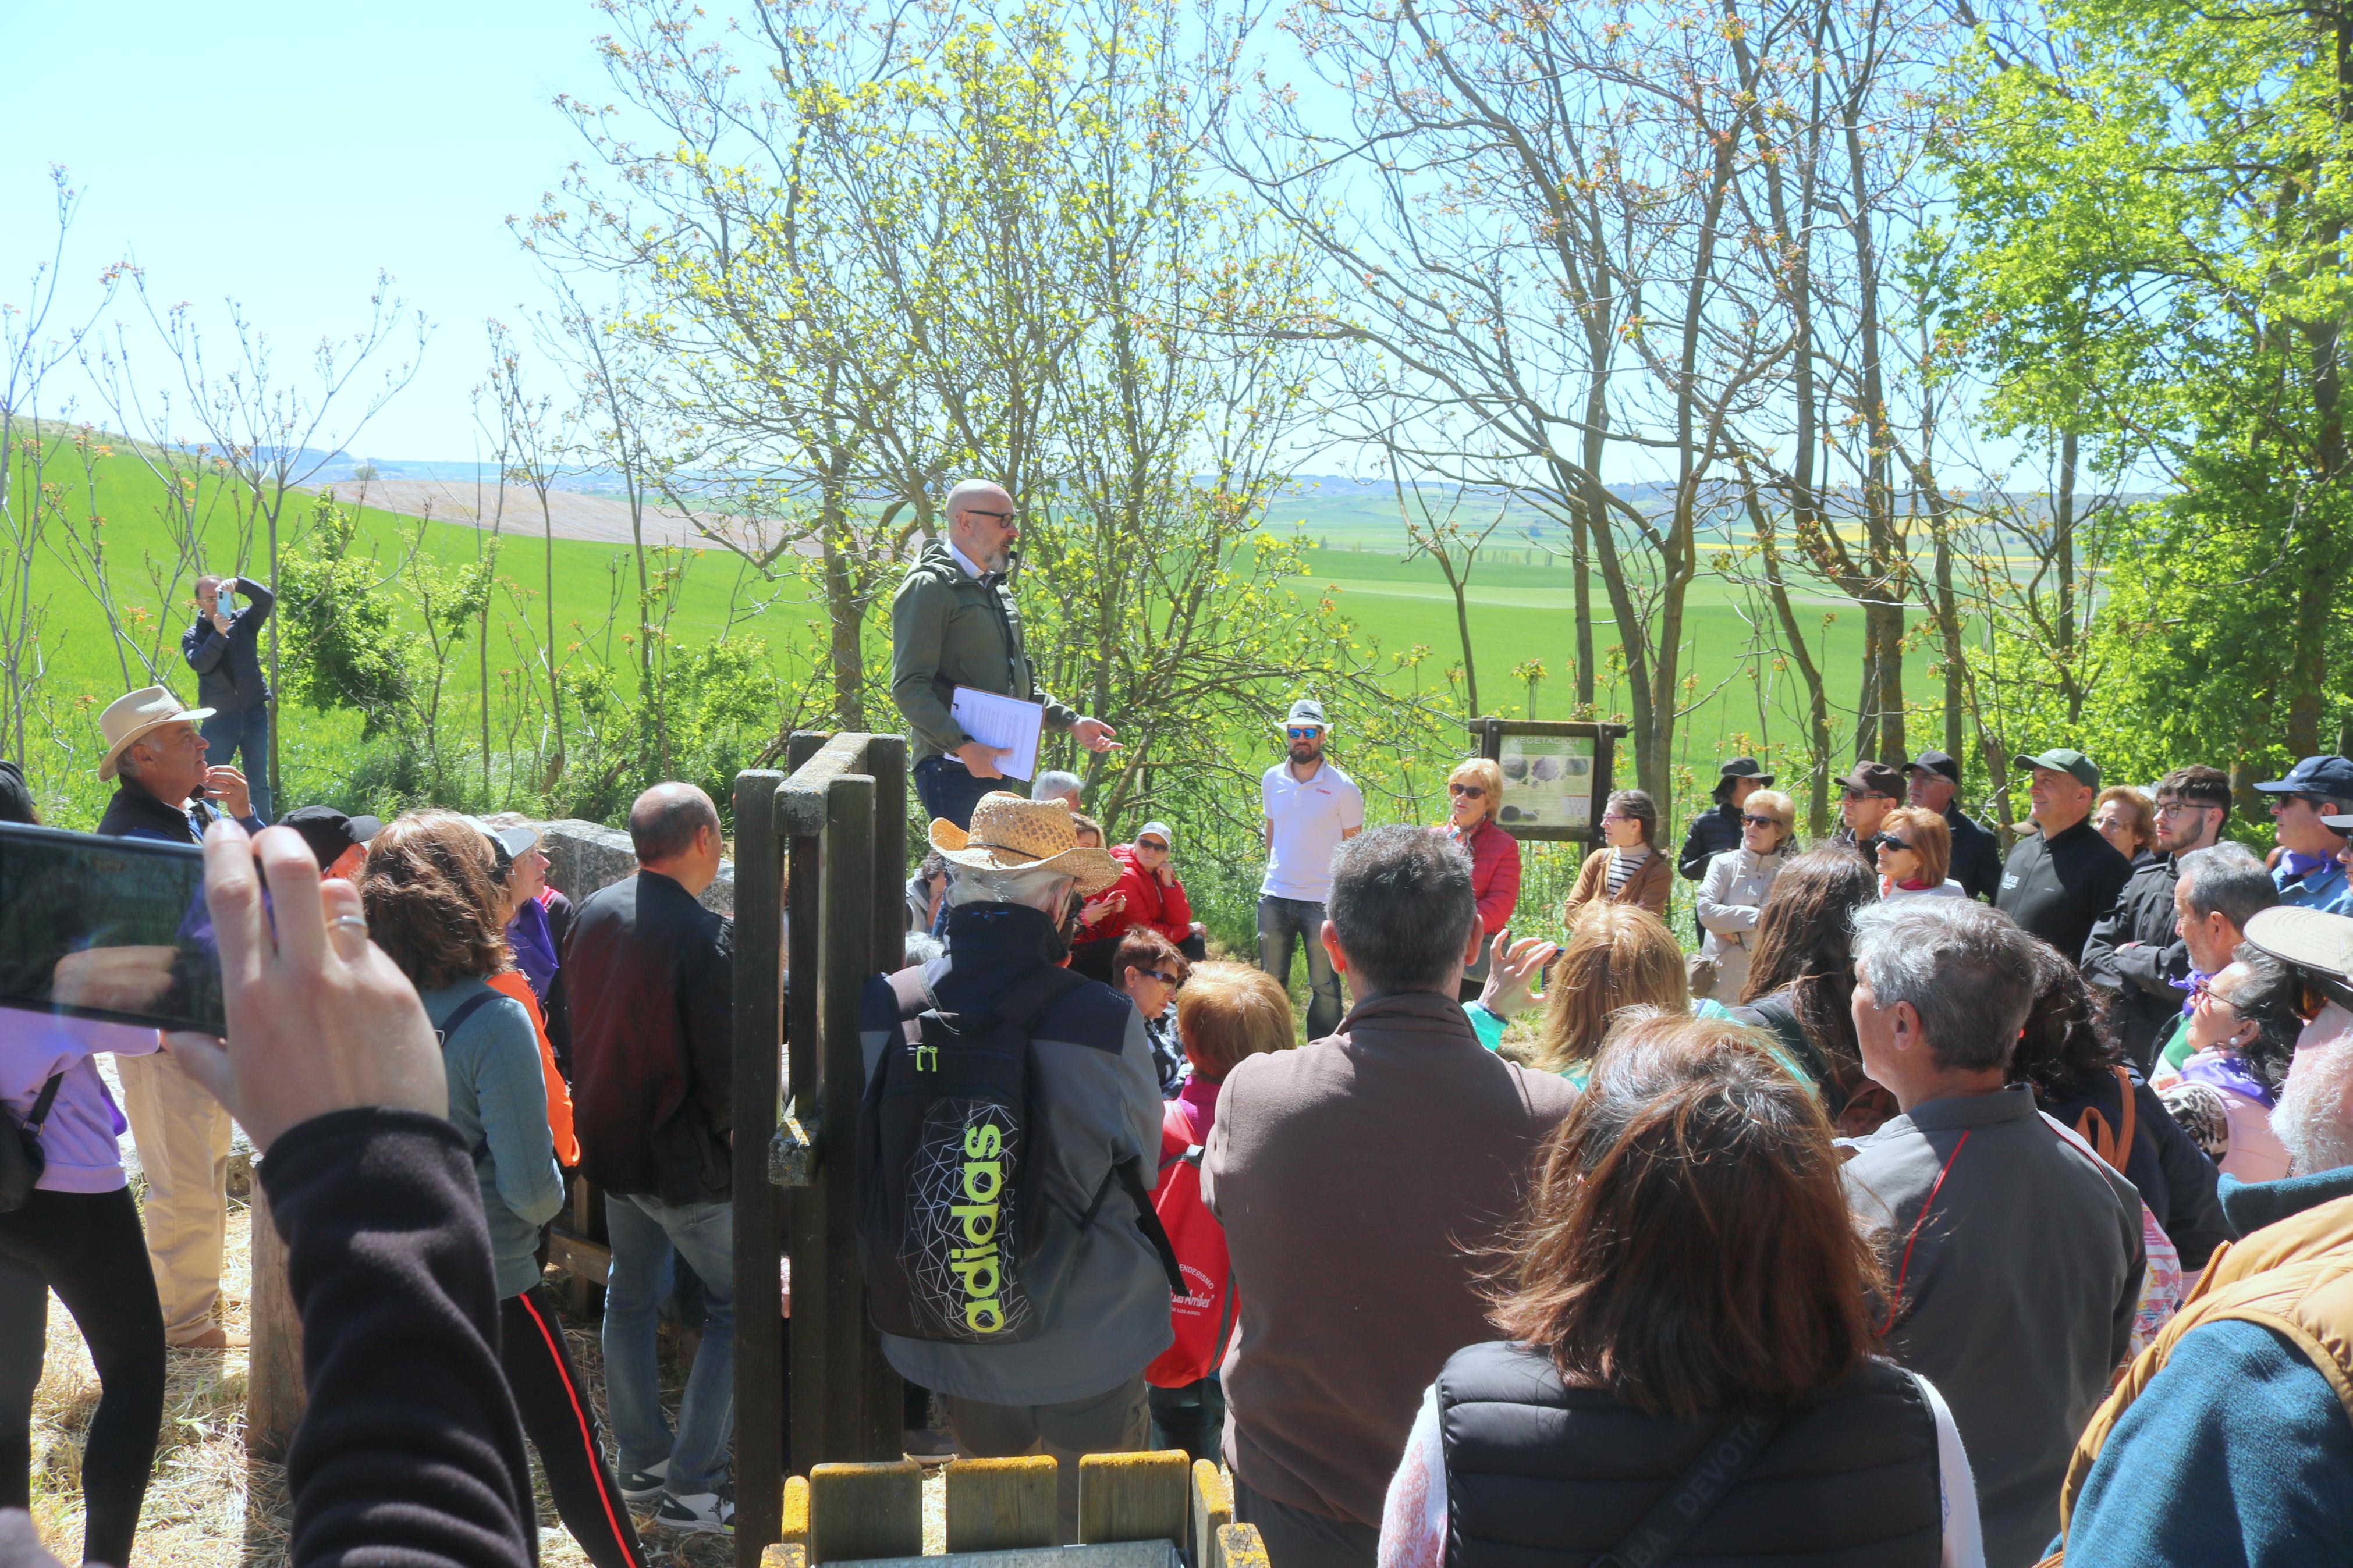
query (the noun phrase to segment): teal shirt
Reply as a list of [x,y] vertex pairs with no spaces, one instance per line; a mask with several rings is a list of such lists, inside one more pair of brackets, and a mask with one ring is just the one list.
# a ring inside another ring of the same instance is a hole
[[535,1257],[541,1228],[561,1210],[565,1194],[547,1119],[545,1083],[534,1028],[521,1004],[494,992],[483,979],[468,979],[420,995],[436,1030],[468,997],[489,992],[493,999],[475,1009],[442,1046],[449,1103],[448,1119],[473,1155],[501,1299],[520,1295],[540,1280]]
[[[1506,1021],[1476,1002],[1464,1004],[1464,1014],[1482,1047],[1491,1053],[1498,1049],[1506,1028]],[[1819,1094],[1819,1089],[1777,1043],[1766,1047],[1776,1062],[1795,1079]],[[1731,1017],[1730,1010],[1710,998],[1699,998],[1693,1001],[1690,1011],[1694,1017],[1715,1019]],[[1582,1092],[1590,1075],[1590,1062],[1566,1068],[1558,1075]]]

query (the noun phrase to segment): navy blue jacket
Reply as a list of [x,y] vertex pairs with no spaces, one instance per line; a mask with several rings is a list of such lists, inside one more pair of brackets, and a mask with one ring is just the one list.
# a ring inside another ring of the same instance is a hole
[[238,713],[268,702],[269,695],[260,657],[260,631],[274,605],[274,595],[263,584],[240,577],[234,580],[234,587],[250,602],[232,616],[230,628],[225,635],[208,619],[199,618],[182,637],[183,656],[198,676],[198,706],[211,708],[224,713]]
[[1961,811],[1957,799],[1948,802],[1943,814],[1947,824],[1951,841],[1948,876],[1960,883],[1968,896],[1975,900],[1993,901],[1999,890],[2004,862],[1995,833]]

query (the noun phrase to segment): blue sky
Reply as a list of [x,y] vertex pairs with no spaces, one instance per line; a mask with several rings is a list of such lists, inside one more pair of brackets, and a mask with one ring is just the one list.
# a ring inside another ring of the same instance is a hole
[[[378,268],[437,324],[417,379],[360,437],[355,449],[387,458],[468,459],[478,445],[466,392],[481,376],[484,316],[516,321],[542,289],[502,221],[533,207],[579,148],[576,136],[550,103],[560,89],[599,101],[610,95],[591,43],[604,19],[583,0],[409,0],[386,7],[250,1],[211,13],[142,0],[100,5],[0,4],[0,56],[17,63],[0,104],[0,301],[23,302],[29,270],[52,244],[47,166],[62,162],[86,195],[67,245],[57,322],[97,299],[97,275],[110,261],[134,256],[162,304],[188,300],[216,331],[226,325],[224,297],[234,293],[295,361],[322,334],[342,336],[361,323]],[[133,305],[115,311],[153,359],[152,336]],[[63,376],[50,393],[72,392],[76,377]]]

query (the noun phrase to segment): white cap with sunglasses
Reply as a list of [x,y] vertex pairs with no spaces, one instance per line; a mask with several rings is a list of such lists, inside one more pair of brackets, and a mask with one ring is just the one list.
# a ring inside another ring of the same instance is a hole
[[1134,840],[1140,847],[1146,838],[1156,838],[1163,853],[1173,849],[1173,834],[1167,823],[1156,819],[1145,823],[1138,830]]

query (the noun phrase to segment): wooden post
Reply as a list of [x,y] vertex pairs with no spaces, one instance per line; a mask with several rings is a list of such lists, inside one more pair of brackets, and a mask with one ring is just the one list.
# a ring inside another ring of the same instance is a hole
[[819,1048],[823,1057],[818,1095],[827,1153],[817,1181],[824,1213],[823,1272],[814,1287],[828,1302],[821,1342],[827,1361],[843,1381],[829,1400],[822,1458],[839,1460],[878,1460],[900,1458],[899,1421],[894,1408],[885,1427],[873,1405],[885,1379],[876,1369],[881,1349],[864,1310],[862,1272],[857,1249],[854,1168],[855,1136],[864,1089],[863,1058],[858,1031],[860,995],[874,969],[872,871],[875,780],[865,774],[842,774],[828,783],[822,880]]
[[[739,773],[734,789],[736,882],[733,1015],[733,1217],[735,1446],[738,1472],[744,1478],[780,1477],[785,1464],[780,1413],[786,1394],[781,1291],[776,1263],[781,1248],[778,1194],[768,1179],[768,1150],[780,1119],[784,906],[783,856],[777,830],[776,794],[785,775],[768,769]],[[776,1486],[755,1483],[738,1491],[737,1535],[754,1552],[778,1536],[783,1496]]]
[[305,1407],[301,1328],[287,1277],[287,1251],[271,1217],[258,1168],[249,1199],[250,1239],[249,1357],[248,1381],[248,1448],[252,1455],[280,1462]]

